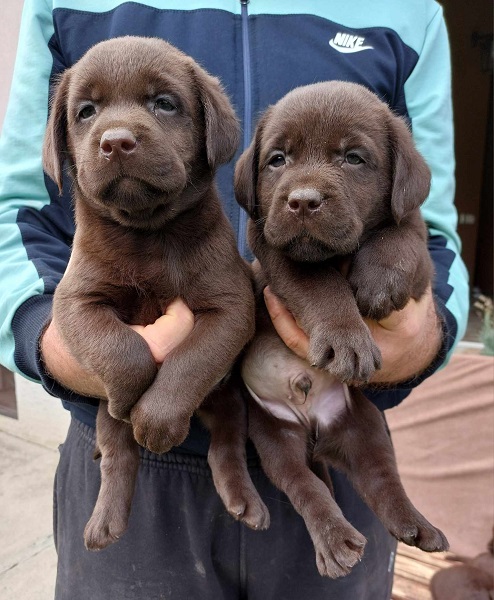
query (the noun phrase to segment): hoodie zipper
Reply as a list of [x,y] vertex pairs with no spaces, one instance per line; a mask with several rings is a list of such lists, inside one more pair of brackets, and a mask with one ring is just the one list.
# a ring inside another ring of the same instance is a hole
[[[243,141],[243,150],[247,148],[250,142],[252,125],[252,112],[251,79],[250,47],[249,38],[248,15],[248,6],[249,0],[240,0],[241,6],[242,39],[243,61],[244,102],[244,118]],[[238,248],[241,256],[245,257],[247,252],[246,236],[247,220],[247,213],[239,206],[238,241]]]

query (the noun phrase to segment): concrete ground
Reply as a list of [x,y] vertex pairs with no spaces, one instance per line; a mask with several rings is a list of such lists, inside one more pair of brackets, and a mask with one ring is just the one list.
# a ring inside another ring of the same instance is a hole
[[56,566],[56,554],[53,541],[52,518],[53,480],[58,460],[58,445],[63,442],[69,421],[68,413],[61,406],[60,402],[46,394],[39,385],[16,378],[16,388],[19,416],[18,420],[0,416],[0,599],[5,600],[53,600]]

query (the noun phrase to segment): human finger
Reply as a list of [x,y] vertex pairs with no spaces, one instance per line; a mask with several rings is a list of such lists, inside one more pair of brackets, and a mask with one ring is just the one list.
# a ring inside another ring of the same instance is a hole
[[153,323],[146,326],[134,325],[130,326],[140,335],[144,338],[150,349],[156,363],[161,364],[169,353],[186,339],[191,332],[194,326],[194,315],[182,299],[177,298],[167,307],[166,312]]
[[289,348],[302,359],[306,360],[309,347],[309,339],[305,333],[299,326],[293,316],[275,294],[273,294],[268,285],[264,290],[264,297],[266,306],[273,324],[278,334],[285,344]]

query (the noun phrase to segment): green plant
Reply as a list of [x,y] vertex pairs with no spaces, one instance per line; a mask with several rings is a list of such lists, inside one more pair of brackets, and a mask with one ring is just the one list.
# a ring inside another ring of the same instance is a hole
[[480,334],[480,340],[483,345],[483,349],[482,353],[490,356],[494,356],[494,307],[492,299],[481,294],[477,298],[473,306],[480,312],[482,319],[482,326]]

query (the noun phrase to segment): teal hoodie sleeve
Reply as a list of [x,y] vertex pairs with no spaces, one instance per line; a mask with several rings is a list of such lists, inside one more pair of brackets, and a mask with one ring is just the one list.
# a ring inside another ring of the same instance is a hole
[[431,169],[432,178],[430,195],[421,209],[429,229],[431,255],[435,259],[436,275],[434,289],[437,308],[443,320],[451,323],[447,329],[445,348],[449,356],[457,343],[464,335],[468,318],[469,298],[468,275],[461,257],[461,244],[457,232],[457,212],[454,205],[455,189],[455,168],[453,118],[451,96],[451,64],[448,37],[441,7],[433,3],[435,8],[427,28],[417,64],[405,84],[405,96],[415,142]]
[[[69,257],[74,226],[70,206],[59,200],[47,211],[50,201],[49,187],[54,185],[45,178],[42,167],[41,152],[48,111],[49,82],[54,62],[49,46],[54,32],[51,9],[46,0],[26,0],[23,12],[11,92],[0,140],[0,279],[2,286],[0,297],[0,362],[8,368],[34,380],[40,380],[38,361],[38,339],[50,316],[52,296],[56,285],[62,276]],[[52,189],[55,199],[58,194]]]

